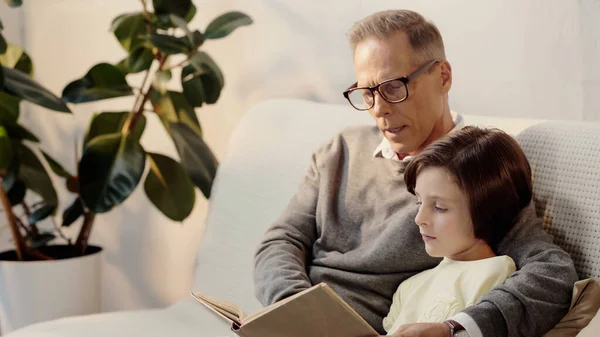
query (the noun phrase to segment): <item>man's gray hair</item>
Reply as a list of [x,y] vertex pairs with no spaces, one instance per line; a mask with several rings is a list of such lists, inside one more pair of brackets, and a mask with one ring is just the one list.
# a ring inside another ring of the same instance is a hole
[[434,59],[446,59],[443,41],[440,33],[437,27],[432,23],[428,21],[420,14],[409,10],[388,10],[375,13],[355,23],[347,34],[353,52],[360,42],[369,37],[374,37],[382,39],[386,38],[398,32],[403,32],[407,34],[411,46],[413,50],[414,56],[413,62],[419,64]]

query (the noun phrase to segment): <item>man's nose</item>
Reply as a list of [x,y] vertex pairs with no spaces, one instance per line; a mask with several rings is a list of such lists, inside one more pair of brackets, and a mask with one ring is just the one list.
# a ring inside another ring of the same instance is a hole
[[373,114],[376,117],[382,117],[391,113],[391,110],[390,105],[376,90],[373,94],[374,104],[372,108]]

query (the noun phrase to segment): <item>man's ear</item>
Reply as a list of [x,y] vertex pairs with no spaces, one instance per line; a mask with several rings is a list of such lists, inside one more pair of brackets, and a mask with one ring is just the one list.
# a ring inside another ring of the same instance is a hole
[[441,63],[440,67],[441,75],[440,77],[442,90],[446,94],[450,91],[452,84],[452,71],[450,63],[446,60],[442,60]]

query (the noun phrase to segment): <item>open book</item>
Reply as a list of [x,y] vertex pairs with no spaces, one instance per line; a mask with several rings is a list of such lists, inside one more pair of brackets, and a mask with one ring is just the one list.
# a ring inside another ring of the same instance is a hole
[[235,305],[221,301],[196,293],[191,294],[201,303],[230,323],[232,331],[242,337],[361,337],[378,336],[377,332],[345,302],[325,283],[320,283],[308,289],[271,305],[252,315],[245,315],[240,308]]

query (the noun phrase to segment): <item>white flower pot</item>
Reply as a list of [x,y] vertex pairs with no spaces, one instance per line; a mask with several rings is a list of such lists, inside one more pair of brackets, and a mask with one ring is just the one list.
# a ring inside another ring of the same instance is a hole
[[101,283],[101,249],[97,247],[89,247],[88,251],[94,252],[81,257],[43,261],[22,262],[18,261],[0,261],[0,333],[4,334],[30,324],[70,316],[97,313],[102,310]]

